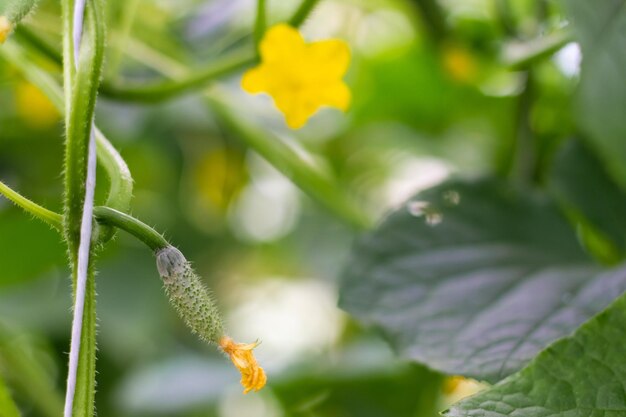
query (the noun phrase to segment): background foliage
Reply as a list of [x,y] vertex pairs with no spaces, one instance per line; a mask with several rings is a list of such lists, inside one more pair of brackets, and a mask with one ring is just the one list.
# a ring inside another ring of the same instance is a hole
[[[624,414],[623,298],[599,315],[625,288],[625,229],[626,91],[624,86],[626,13],[623,0],[510,0],[324,0],[302,27],[307,39],[344,38],[350,43],[354,57],[347,79],[355,99],[348,114],[324,109],[299,131],[288,130],[268,99],[245,95],[239,88],[240,73],[222,80],[217,87],[234,109],[232,117],[250,124],[255,132],[273,134],[276,153],[261,147],[222,117],[200,91],[165,102],[137,104],[99,94],[96,122],[121,152],[135,178],[132,214],[160,230],[184,252],[217,295],[232,335],[242,340],[263,339],[257,355],[269,373],[269,389],[242,397],[236,373],[223,358],[190,335],[165,299],[151,255],[135,240],[120,232],[98,259],[98,414],[121,416],[289,416],[430,417],[477,387],[472,383],[457,384],[444,376],[459,374],[498,385],[449,409],[448,415],[560,415],[567,412]],[[16,415],[7,399],[13,397],[25,416],[59,416],[65,377],[71,302],[64,244],[53,230],[29,218],[3,199],[0,203],[0,410]],[[181,75],[251,41],[255,6],[250,0],[175,1],[132,0],[106,2],[107,38],[103,85]],[[46,96],[0,54],[0,179],[50,209],[62,211],[63,119]],[[26,45],[34,33],[43,44],[27,50],[30,58],[57,80],[61,80],[59,2],[45,0],[13,38]],[[386,218],[364,237],[353,207],[338,202],[345,193],[368,218]],[[269,22],[286,21],[298,2],[269,0]],[[297,166],[311,165],[334,185],[304,177]],[[106,201],[107,176],[98,171],[97,204]]]

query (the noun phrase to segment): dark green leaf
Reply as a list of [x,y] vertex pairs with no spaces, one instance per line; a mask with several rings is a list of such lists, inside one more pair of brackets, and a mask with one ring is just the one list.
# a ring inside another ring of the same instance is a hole
[[578,141],[573,141],[566,144],[555,160],[551,177],[551,187],[557,196],[567,207],[583,217],[599,232],[610,240],[612,244],[618,248],[620,253],[626,253],[626,195],[612,179],[608,174],[603,164]]
[[516,192],[508,185],[494,181],[449,182],[421,194],[389,216],[378,229],[367,236],[356,246],[342,285],[340,305],[362,322],[380,328],[399,354],[446,373],[459,374],[494,382],[518,370],[551,342],[568,334],[590,317],[603,309],[626,289],[626,269],[603,273],[580,247],[573,231],[551,202],[540,196]]
[[626,158],[626,124],[623,119],[626,114],[626,84],[623,80],[626,64],[626,50],[624,46],[626,29],[626,0],[567,0],[563,3],[571,18],[576,35],[581,45],[583,57],[578,105],[578,114],[581,126],[589,136],[590,142],[608,166],[617,181],[626,187],[626,166],[623,162]]
[[493,417],[514,415],[518,417],[583,416],[626,416],[626,368],[623,363],[626,352],[626,296],[623,296],[602,313],[585,324],[572,336],[559,341],[544,351],[523,370],[490,389],[459,403],[445,414],[450,417],[473,416],[484,416]]

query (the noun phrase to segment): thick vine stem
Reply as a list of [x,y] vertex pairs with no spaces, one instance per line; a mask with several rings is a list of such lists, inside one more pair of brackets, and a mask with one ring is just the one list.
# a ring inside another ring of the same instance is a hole
[[80,53],[74,78],[70,81],[71,87],[70,95],[69,110],[66,114],[66,144],[65,167],[65,223],[66,237],[69,245],[71,254],[75,254],[80,240],[80,228],[85,190],[85,180],[87,173],[88,144],[92,133],[92,121],[103,60],[104,42],[104,34],[103,23],[97,22],[102,17],[97,15],[99,6],[97,1],[91,1],[86,16],[91,24],[85,26],[90,29],[85,31]]
[[93,122],[97,92],[102,68],[104,49],[104,18],[100,0],[91,0],[83,14],[83,2],[74,4],[73,0],[62,0],[64,30],[64,70],[66,137],[64,215],[64,235],[68,246],[72,271],[74,295],[74,310],[68,372],[64,417],[93,417],[95,410],[96,324],[96,300],[93,261],[94,255],[91,243],[92,202],[95,183],[95,140]]

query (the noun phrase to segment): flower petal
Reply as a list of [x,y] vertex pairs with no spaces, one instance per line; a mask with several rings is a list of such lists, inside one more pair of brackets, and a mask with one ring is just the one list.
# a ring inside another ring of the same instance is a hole
[[265,34],[259,46],[261,56],[263,63],[270,63],[278,61],[288,63],[294,60],[294,56],[298,56],[305,50],[305,43],[303,38],[299,32],[291,26],[284,24],[279,24],[269,29]]
[[260,343],[258,342],[247,344],[234,342],[229,336],[223,336],[218,343],[221,349],[228,355],[235,366],[240,372],[242,376],[241,383],[244,388],[244,393],[248,393],[252,390],[259,391],[266,383],[267,377],[263,368],[259,366],[253,353],[253,349]]
[[317,79],[340,79],[348,70],[351,55],[349,47],[345,41],[334,39],[310,43],[307,47],[306,55],[311,69],[315,71]]
[[340,80],[349,67],[350,51],[347,44],[340,40],[327,40],[307,44],[297,30],[285,24],[278,24],[267,31],[260,45],[262,63],[246,73],[242,79],[242,88],[251,93],[265,92],[272,96],[278,109],[285,115],[286,123],[292,128],[301,128],[314,113],[322,106],[329,106],[344,110],[349,107],[351,96],[350,89]]
[[351,100],[351,92],[347,85],[343,81],[339,81],[324,87],[319,92],[320,105],[324,105],[334,107],[339,109],[345,111],[349,108]]
[[245,72],[242,78],[241,83],[242,88],[246,91],[253,94],[262,92],[266,90],[268,85],[267,72],[262,64]]
[[298,92],[293,92],[288,90],[280,91],[280,94],[273,93],[272,95],[274,98],[277,108],[284,114],[286,123],[290,128],[297,129],[303,126],[312,115],[316,112],[320,105],[315,101],[310,99],[309,94]]

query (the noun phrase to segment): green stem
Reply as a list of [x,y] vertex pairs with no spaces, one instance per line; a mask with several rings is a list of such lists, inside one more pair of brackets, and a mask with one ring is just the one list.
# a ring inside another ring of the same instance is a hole
[[326,208],[358,229],[369,229],[372,225],[372,221],[362,208],[357,205],[346,195],[345,191],[337,187],[335,183],[304,160],[289,147],[281,143],[280,139],[269,134],[264,129],[248,124],[233,114],[225,100],[216,94],[206,96],[209,104],[221,121],[242,140],[291,180],[306,193],[310,195],[323,204]]
[[289,20],[289,24],[294,27],[298,27],[302,25],[315,7],[319,2],[321,0],[304,0],[297,9]]
[[[87,173],[87,158],[90,136],[92,132],[96,99],[102,70],[104,47],[104,17],[100,0],[90,0],[86,6],[81,45],[72,45],[72,30],[74,5],[72,0],[62,0],[64,27],[64,72],[66,112],[66,151],[65,156],[64,235],[68,246],[72,268],[73,287],[75,293],[78,276],[78,254],[85,193],[85,184]],[[96,347],[96,299],[93,261],[95,256],[94,249],[89,249],[83,308],[76,374],[68,377],[75,381],[72,412],[72,417],[92,417],[95,411]],[[74,48],[79,48],[78,63],[73,62]],[[73,72],[69,69],[75,65],[78,69]]]
[[13,190],[4,183],[0,181],[0,194],[4,196],[16,205],[37,218],[45,222],[59,231],[62,231],[63,217],[59,214],[49,210],[37,204]]
[[[98,0],[90,2],[86,11],[87,23],[80,49],[80,56],[76,73],[74,77],[70,82],[72,87],[70,94],[71,98],[66,116],[65,192],[65,208],[66,236],[70,249],[70,253],[74,254],[78,246],[85,188],[86,168],[88,144],[91,133],[98,87],[103,62],[104,40],[104,30],[99,8]],[[64,67],[69,62],[66,55]]]
[[[121,156],[99,129],[95,128],[96,141],[98,161],[103,167],[109,176],[110,182],[110,187],[106,202],[106,205],[115,209],[125,212],[129,211],[132,197],[133,187],[133,180],[129,168]],[[111,228],[103,228],[100,232],[99,240],[105,242],[111,239],[114,235],[114,230]]]
[[[94,215],[97,221],[102,225],[119,228],[133,235],[150,247],[152,250],[156,251],[170,245],[163,236],[147,225],[139,220],[112,207],[102,206],[94,207]],[[4,195],[18,206],[27,212],[53,226],[59,231],[62,231],[62,216],[57,213],[40,206],[24,197],[0,181],[0,194]]]
[[258,55],[258,52],[259,45],[264,34],[266,29],[266,0],[257,0],[257,9],[254,27],[254,36],[255,46]]
[[149,226],[137,219],[129,215],[108,207],[99,206],[94,208],[94,214],[98,222],[119,228],[131,234],[143,242],[155,252],[170,245],[166,239],[160,234]]
[[221,77],[238,71],[254,63],[256,60],[255,54],[247,49],[232,53],[213,63],[207,67],[193,73],[186,78],[179,80],[173,80],[163,81],[151,84],[138,85],[128,84],[119,84],[103,83],[101,90],[102,94],[107,97],[125,101],[140,102],[157,102],[181,95],[197,89]]

